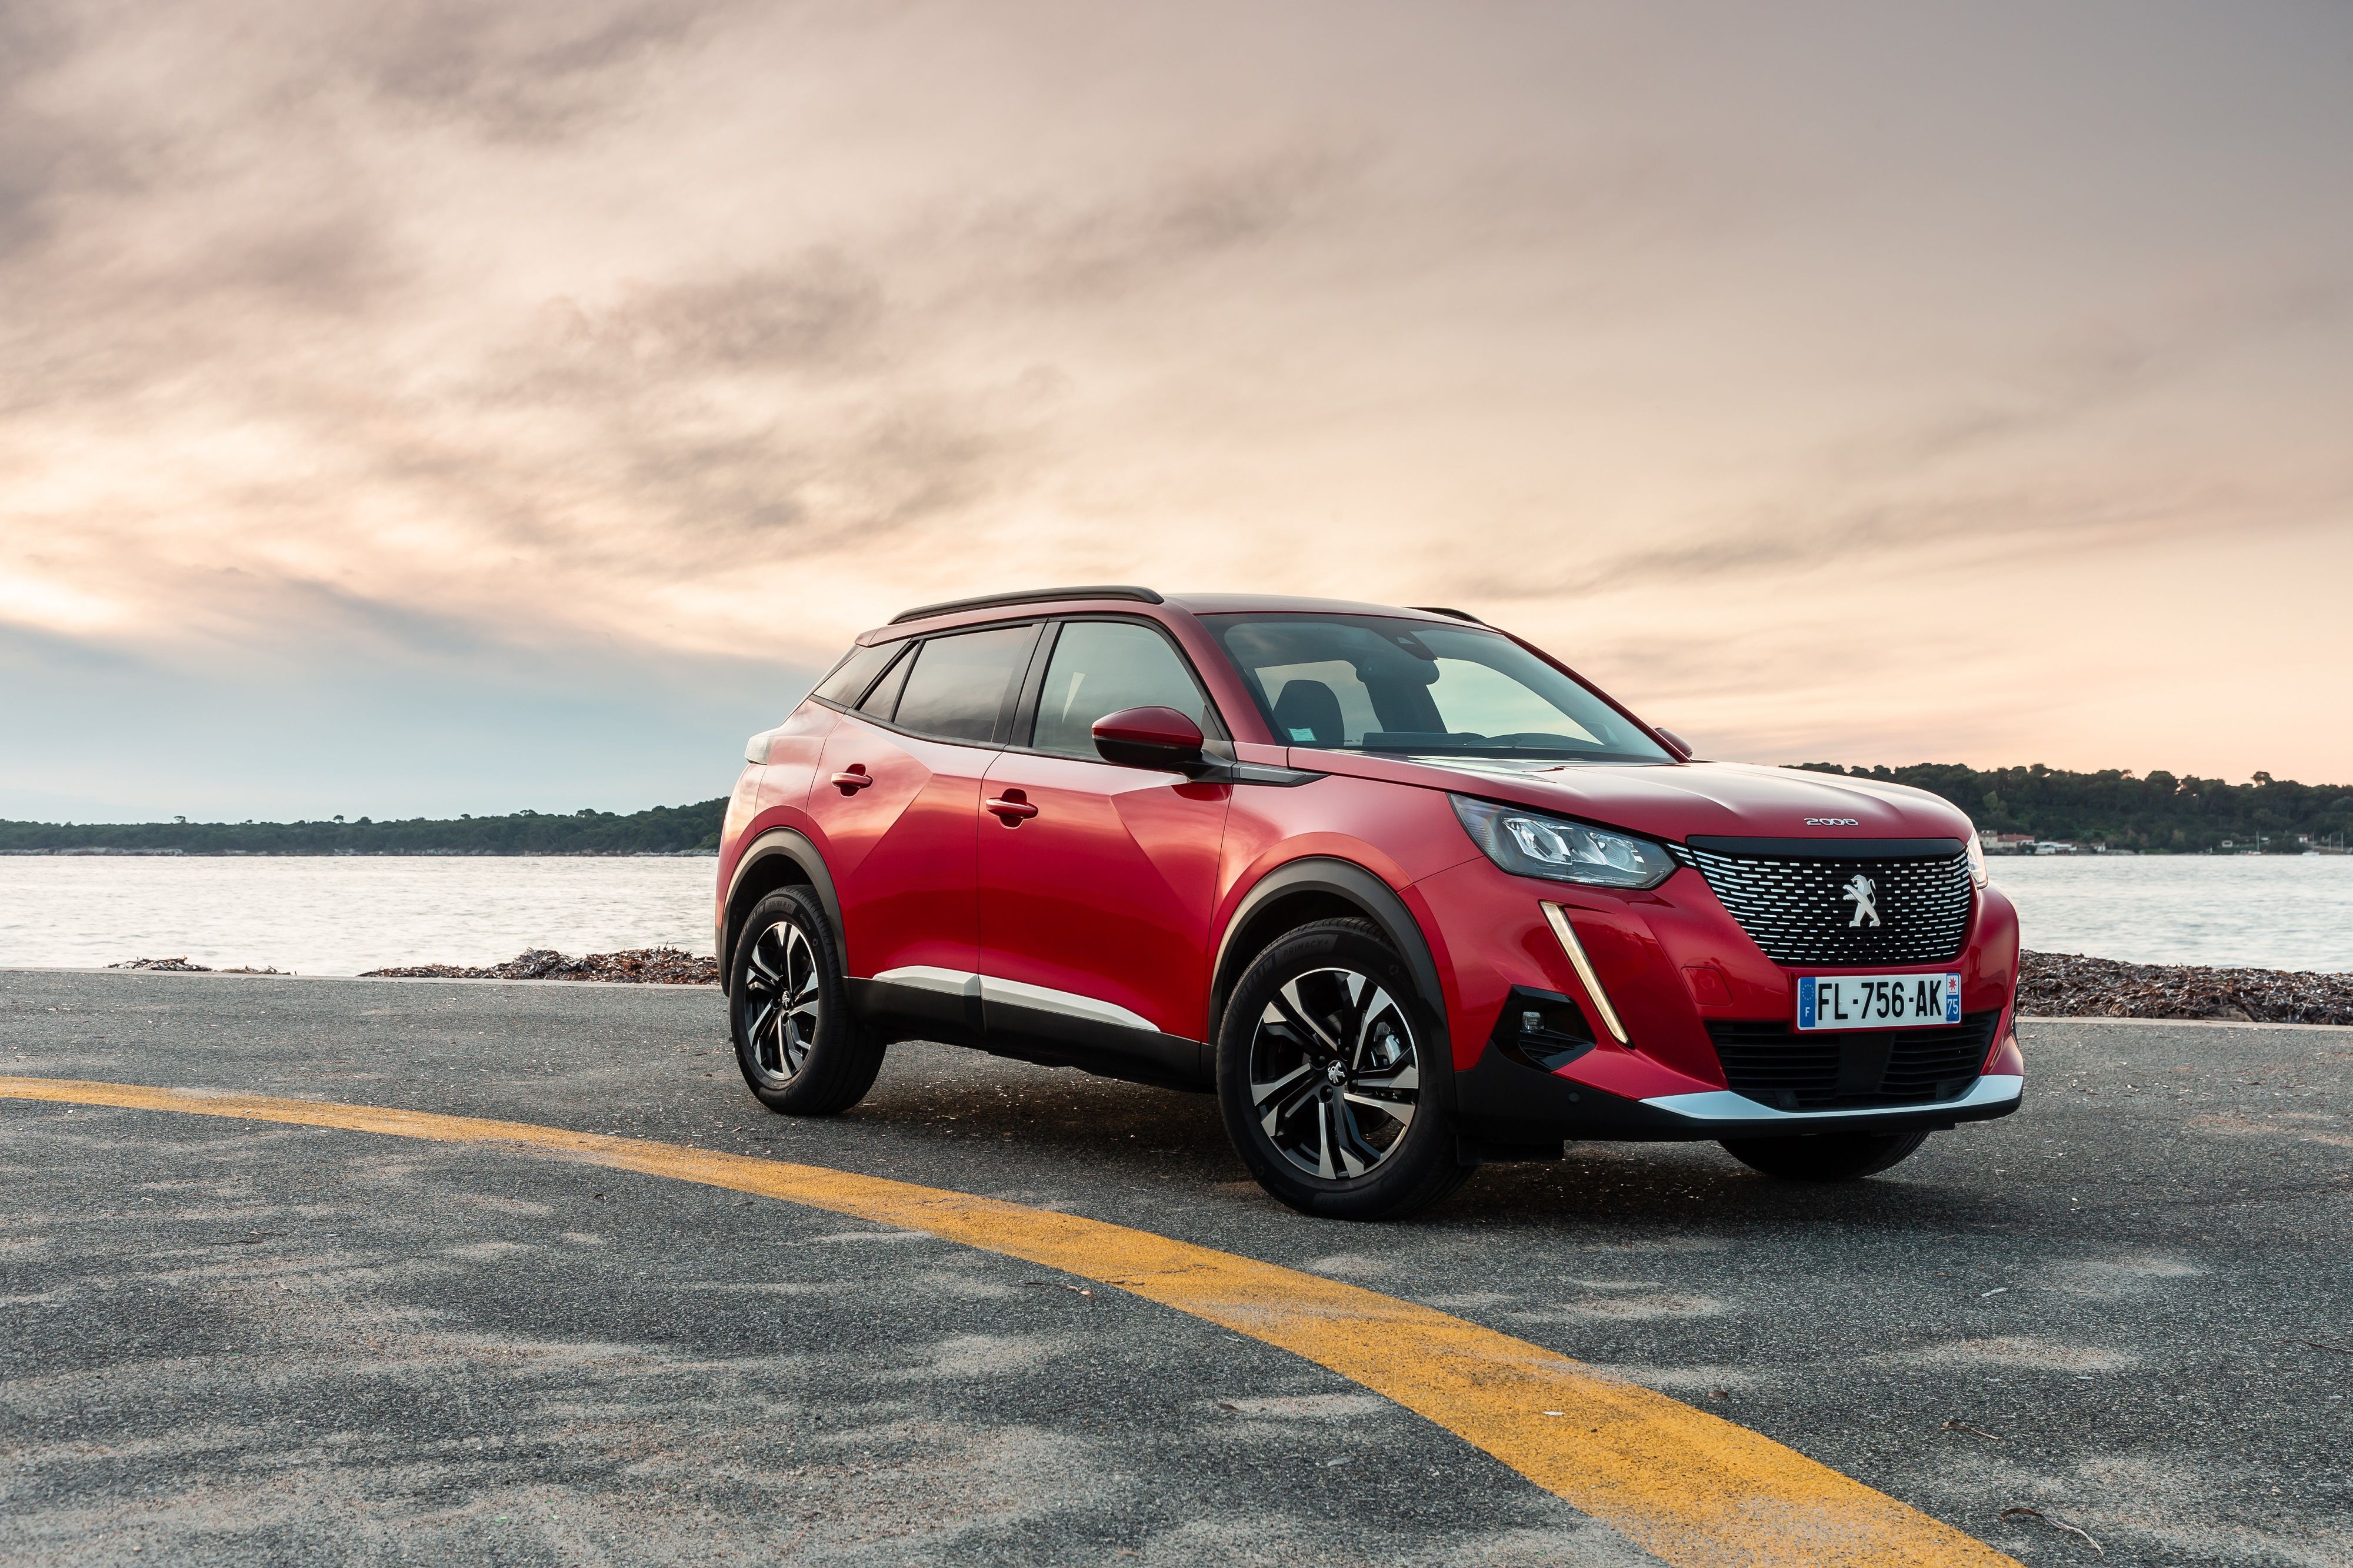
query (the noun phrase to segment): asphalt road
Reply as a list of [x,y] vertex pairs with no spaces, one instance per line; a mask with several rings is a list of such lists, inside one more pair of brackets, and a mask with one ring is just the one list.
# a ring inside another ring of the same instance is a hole
[[[1651,1559],[1462,1440],[1308,1362],[1111,1289],[1084,1295],[1031,1264],[740,1194],[480,1148],[162,1112],[0,1101],[0,1562],[58,1563],[1620,1563]],[[1772,1184],[1709,1146],[1578,1146],[1561,1163],[1489,1168],[1438,1210],[1375,1227],[1300,1218],[1248,1183],[1208,1100],[930,1047],[897,1047],[866,1104],[831,1122],[771,1118],[743,1092],[712,992],[602,986],[0,972],[0,1074],[222,1089],[522,1121],[812,1163],[1079,1213],[1366,1285],[1538,1342],[1739,1422],[2035,1564],[2353,1563],[2353,1031],[2080,1023],[2029,1025],[2027,1108],[2006,1121],[1943,1135],[1887,1177],[1832,1190]]]

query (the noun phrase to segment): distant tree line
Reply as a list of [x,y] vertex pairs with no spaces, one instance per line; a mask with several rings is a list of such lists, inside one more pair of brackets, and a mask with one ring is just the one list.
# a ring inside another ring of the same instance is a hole
[[2152,853],[2196,853],[2222,847],[2253,848],[2260,832],[2265,850],[2294,854],[2305,848],[2299,836],[2319,842],[2337,837],[2353,845],[2353,785],[2306,785],[2257,772],[2250,784],[2238,784],[2158,771],[2139,777],[2129,771],[2063,772],[2040,765],[1981,771],[1952,763],[1846,768],[1835,763],[1805,763],[1810,771],[1895,782],[1928,790],[1967,811],[1979,829]]
[[[1898,782],[1929,790],[1966,811],[1980,829],[2153,852],[2195,853],[2223,847],[2251,847],[2259,831],[2271,851],[2300,850],[2299,836],[2353,843],[2353,786],[2304,784],[2259,773],[2245,785],[2157,771],[2142,777],[2126,771],[2069,773],[2041,766],[1981,771],[1956,764],[1857,767],[1806,763],[1810,771]],[[625,814],[585,810],[566,816],[524,811],[511,816],[389,821],[81,825],[0,822],[0,853],[108,850],[216,855],[607,855],[715,852],[726,801],[723,799]]]
[[525,811],[507,816],[376,821],[365,817],[290,823],[189,823],[86,825],[0,822],[0,853],[90,850],[206,855],[607,855],[716,852],[726,800],[723,798],[623,815],[586,809],[567,816]]

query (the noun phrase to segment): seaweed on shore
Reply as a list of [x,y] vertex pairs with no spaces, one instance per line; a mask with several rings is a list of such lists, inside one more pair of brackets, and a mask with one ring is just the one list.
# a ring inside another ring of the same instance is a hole
[[108,969],[170,973],[221,973],[252,975],[280,975],[284,973],[273,967],[258,968],[244,966],[216,970],[210,966],[192,962],[182,956],[164,958],[142,958],[109,964]]
[[554,950],[530,950],[507,962],[486,967],[432,964],[387,968],[366,972],[362,978],[400,978],[598,981],[660,984],[718,984],[718,967],[715,958],[696,956],[671,946],[628,950],[571,958]]
[[[2353,1026],[2353,975],[2198,965],[2140,964],[2080,955],[2023,952],[2018,1011],[2028,1016],[2212,1020]],[[364,977],[479,980],[568,980],[680,985],[716,985],[719,979],[717,961],[669,946],[569,957],[555,950],[532,949],[503,963],[479,967],[431,963],[369,971]],[[206,966],[173,958],[138,960],[111,967],[205,973]]]
[[2278,971],[2255,968],[2129,963],[2114,960],[2024,951],[2017,1009],[2025,1016],[2192,1019],[2284,1023],[2353,1025],[2353,974]]

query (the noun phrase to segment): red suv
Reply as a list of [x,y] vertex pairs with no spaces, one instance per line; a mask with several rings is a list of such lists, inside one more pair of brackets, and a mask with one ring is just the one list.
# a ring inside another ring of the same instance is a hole
[[918,1037],[1218,1096],[1235,1146],[1268,1192],[1303,1212],[1369,1218],[1430,1203],[1485,1162],[1559,1157],[1565,1139],[1714,1140],[1768,1175],[1840,1180],[1887,1169],[1936,1131],[2016,1109],[2023,1068],[2011,1026],[2019,953],[2014,909],[1991,889],[1968,818],[1936,796],[1889,783],[1697,760],[1672,733],[1649,726],[1547,654],[1461,611],[1097,586],[993,595],[911,610],[859,641],[783,725],[752,739],[723,832],[715,929],[741,1068],[755,1097],[779,1112],[836,1113],[864,1096],[890,1040]]

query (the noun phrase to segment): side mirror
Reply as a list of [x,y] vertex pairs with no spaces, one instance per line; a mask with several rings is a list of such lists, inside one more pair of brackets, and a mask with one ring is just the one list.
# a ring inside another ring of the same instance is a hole
[[1119,765],[1185,773],[1198,771],[1205,766],[1203,732],[1192,719],[1175,710],[1159,705],[1120,710],[1099,720],[1091,727],[1097,752],[1106,761]]
[[1654,732],[1667,742],[1672,750],[1678,754],[1678,760],[1690,761],[1695,754],[1693,747],[1675,732],[1662,727],[1653,726]]

